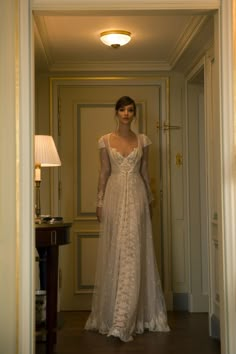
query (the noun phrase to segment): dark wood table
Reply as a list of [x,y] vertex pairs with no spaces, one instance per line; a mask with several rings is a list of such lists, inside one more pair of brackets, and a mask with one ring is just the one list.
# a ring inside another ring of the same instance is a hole
[[57,306],[58,284],[58,262],[59,246],[68,244],[70,241],[70,231],[71,223],[56,223],[52,224],[35,224],[36,248],[45,248],[46,250],[46,319],[46,354],[52,354],[54,351],[54,345],[56,342],[57,318]]

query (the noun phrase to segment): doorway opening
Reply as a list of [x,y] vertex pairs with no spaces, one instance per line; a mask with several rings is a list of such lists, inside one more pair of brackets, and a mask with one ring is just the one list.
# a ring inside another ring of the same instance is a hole
[[[204,77],[204,71],[200,71],[196,76],[189,81],[189,85],[188,87],[191,98],[198,96],[197,102],[193,101],[189,102],[189,111],[192,111],[193,105],[196,110],[196,117],[193,118],[197,120],[194,124],[189,125],[189,129],[188,134],[192,134],[188,142],[191,146],[191,151],[188,161],[189,167],[191,164],[189,182],[191,185],[189,188],[189,202],[191,207],[189,211],[189,226],[191,233],[191,239],[189,243],[189,270],[191,274],[191,290],[196,290],[196,292],[192,291],[189,295],[188,300],[189,307],[188,310],[193,312],[204,311],[208,312],[208,279],[206,270],[208,262],[208,258],[205,234],[206,236],[206,227],[205,222],[206,214],[204,214],[204,209],[206,206],[204,198],[204,190],[206,187],[203,177],[206,167],[201,161],[204,156],[204,146],[200,142],[204,137],[205,132],[202,128],[203,123],[202,118],[204,115],[204,79],[202,83],[201,81]],[[201,255],[197,255],[203,258],[196,258],[196,246]],[[197,156],[197,164],[191,165]],[[202,289],[202,291],[199,295],[199,285]],[[200,268],[200,278],[196,275],[199,271]],[[169,271],[164,264],[165,272]],[[41,128],[41,124],[39,121],[37,126]],[[197,174],[194,173],[194,168],[197,169]],[[198,220],[196,229],[195,227],[196,220]],[[46,126],[47,122],[43,122],[44,126]],[[193,125],[197,125],[195,130]],[[201,183],[197,184],[200,179]],[[174,252],[173,248],[170,252]],[[199,259],[202,261],[199,263]],[[50,73],[48,75],[50,78]],[[198,214],[196,218],[196,213]]]

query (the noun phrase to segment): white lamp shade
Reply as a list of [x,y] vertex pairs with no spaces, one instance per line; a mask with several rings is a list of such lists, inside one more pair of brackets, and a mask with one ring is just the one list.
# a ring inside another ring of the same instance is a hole
[[61,162],[52,136],[46,135],[35,135],[35,166],[47,167],[60,166]]
[[118,30],[115,30],[111,31],[106,31],[101,33],[100,38],[102,42],[106,45],[111,46],[115,48],[122,46],[128,43],[131,39],[131,33],[127,31]]

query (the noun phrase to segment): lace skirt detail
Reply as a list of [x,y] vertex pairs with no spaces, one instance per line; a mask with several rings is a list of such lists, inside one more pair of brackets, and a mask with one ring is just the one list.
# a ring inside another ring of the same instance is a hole
[[97,271],[91,313],[86,324],[85,329],[98,331],[103,334],[115,336],[126,342],[132,340],[135,333],[143,333],[145,329],[152,331],[169,331],[167,322],[165,304],[154,254],[151,223],[147,195],[143,181],[140,174],[125,174],[113,175],[109,178],[103,204],[103,217],[101,228],[98,252]]

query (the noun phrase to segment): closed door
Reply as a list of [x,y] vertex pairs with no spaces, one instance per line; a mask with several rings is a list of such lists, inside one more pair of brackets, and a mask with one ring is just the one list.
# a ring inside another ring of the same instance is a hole
[[153,143],[150,149],[150,179],[152,191],[155,199],[152,218],[154,243],[159,269],[162,276],[162,259],[163,251],[161,225],[160,194],[161,179],[160,166],[160,143],[159,132],[157,128],[160,118],[160,99],[161,87],[157,85],[144,86],[140,85],[95,85],[84,86],[64,82],[58,86],[56,92],[59,110],[59,147],[62,163],[60,179],[60,197],[59,212],[64,218],[72,221],[71,242],[69,246],[60,249],[60,309],[65,310],[90,310],[96,266],[96,256],[99,234],[99,225],[95,216],[97,185],[100,165],[97,141],[100,136],[116,129],[114,106],[117,99],[123,95],[128,95],[134,98],[137,104],[137,118],[132,128],[137,132],[147,133]]

